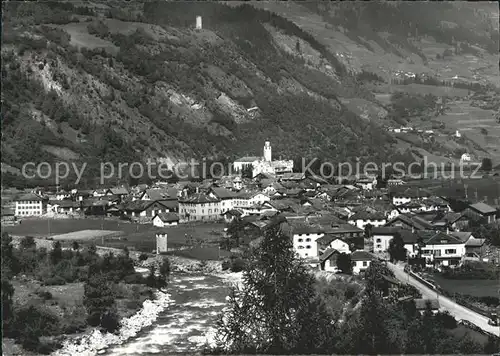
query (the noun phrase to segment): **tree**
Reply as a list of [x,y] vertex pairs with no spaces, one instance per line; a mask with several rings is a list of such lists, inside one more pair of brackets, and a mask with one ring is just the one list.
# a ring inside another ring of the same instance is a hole
[[88,315],[88,323],[92,326],[102,326],[107,331],[111,332],[116,330],[117,324],[110,322],[110,318],[114,315],[116,315],[115,308],[115,300],[113,292],[109,284],[109,282],[102,273],[89,273],[89,277],[84,286],[84,299],[83,303],[86,308]]
[[488,172],[492,170],[492,160],[489,158],[483,158],[482,161],[481,169]]
[[74,251],[78,251],[80,247],[79,246],[78,242],[76,241],[75,240],[72,244],[72,248]]
[[61,261],[62,257],[62,247],[60,242],[59,241],[55,241],[57,242],[54,242],[52,251],[50,253],[50,258],[53,265],[55,265],[59,263]]
[[21,240],[20,245],[20,247],[23,249],[27,249],[34,248],[36,247],[36,243],[33,236],[26,236]]
[[159,276],[157,277],[156,288],[161,289],[166,287],[167,285],[171,270],[171,267],[169,259],[165,257],[162,262],[159,269]]
[[18,265],[17,260],[13,253],[12,238],[7,232],[3,232],[1,236],[1,266],[2,276],[9,277],[13,274],[16,274],[18,271]]
[[248,267],[244,272],[244,287],[233,288],[229,301],[230,307],[218,320],[217,345],[221,351],[233,353],[269,353],[314,352],[318,350],[327,352],[332,341],[334,330],[323,304],[316,298],[314,286],[314,277],[308,273],[304,264],[296,259],[286,222],[276,217],[266,230],[262,244],[252,252]]
[[407,251],[404,246],[404,242],[400,234],[398,232],[390,242],[388,250],[389,256],[390,254],[391,261],[406,261]]
[[343,273],[350,274],[352,273],[352,264],[351,259],[349,254],[341,253],[340,253],[337,258],[337,266]]
[[12,285],[8,279],[2,274],[1,282],[2,304],[2,329],[7,336],[10,330],[14,315],[13,314],[13,299],[14,289]]

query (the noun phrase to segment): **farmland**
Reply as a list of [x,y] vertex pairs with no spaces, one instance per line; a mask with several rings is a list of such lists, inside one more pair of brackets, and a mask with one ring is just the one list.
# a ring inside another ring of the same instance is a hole
[[32,219],[24,221],[19,225],[1,228],[13,235],[38,237],[55,239],[63,241],[70,241],[88,242],[93,240],[96,244],[108,247],[122,248],[126,246],[141,251],[150,252],[156,248],[156,241],[155,232],[161,230],[167,233],[169,246],[176,247],[188,244],[188,238],[193,242],[213,243],[221,238],[225,225],[215,223],[185,224],[162,228],[155,227],[150,224],[133,224],[115,220],[91,219],[66,219],[62,220],[48,219]]
[[469,280],[447,279],[437,275],[432,276],[439,286],[445,290],[451,293],[458,293],[466,295],[470,295],[480,297],[487,296],[498,297],[499,285],[497,280]]
[[30,235],[36,237],[45,237],[52,235],[64,234],[84,230],[95,230],[118,231],[122,231],[126,234],[130,233],[150,230],[153,226],[149,225],[138,225],[116,220],[92,219],[64,219],[59,220],[53,219],[25,219],[20,225],[5,227],[4,230],[14,235]]

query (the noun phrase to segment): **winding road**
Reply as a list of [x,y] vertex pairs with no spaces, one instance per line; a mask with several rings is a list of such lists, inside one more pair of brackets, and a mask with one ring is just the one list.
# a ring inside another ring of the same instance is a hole
[[480,328],[495,335],[500,336],[500,326],[493,326],[488,324],[488,318],[458,304],[452,300],[442,295],[421,283],[411,276],[406,273],[402,265],[397,265],[387,262],[387,267],[395,274],[396,278],[403,282],[410,284],[417,288],[421,293],[423,298],[428,299],[438,299],[441,308],[448,310],[450,314],[458,320],[466,320],[476,325]]

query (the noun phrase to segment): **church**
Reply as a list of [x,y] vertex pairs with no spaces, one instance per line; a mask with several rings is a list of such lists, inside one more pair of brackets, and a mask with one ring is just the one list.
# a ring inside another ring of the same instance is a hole
[[266,140],[263,150],[263,156],[261,157],[254,156],[248,157],[243,157],[236,160],[233,164],[235,171],[241,173],[244,167],[248,166],[252,166],[253,170],[253,177],[254,177],[261,173],[267,174],[274,175],[279,177],[285,173],[291,173],[293,170],[293,160],[282,160],[272,161],[272,150],[270,142]]

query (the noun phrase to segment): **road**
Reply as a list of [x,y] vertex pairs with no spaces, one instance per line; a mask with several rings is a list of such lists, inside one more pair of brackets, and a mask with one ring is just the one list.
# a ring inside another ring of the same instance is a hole
[[394,272],[396,278],[403,282],[408,283],[416,287],[421,293],[423,298],[428,299],[438,299],[441,308],[448,310],[450,314],[458,320],[466,320],[476,325],[482,329],[495,335],[500,336],[500,327],[496,326],[492,326],[488,324],[488,318],[458,304],[452,300],[438,293],[434,290],[426,286],[404,272],[404,267],[401,265],[395,265],[388,262],[387,267]]

